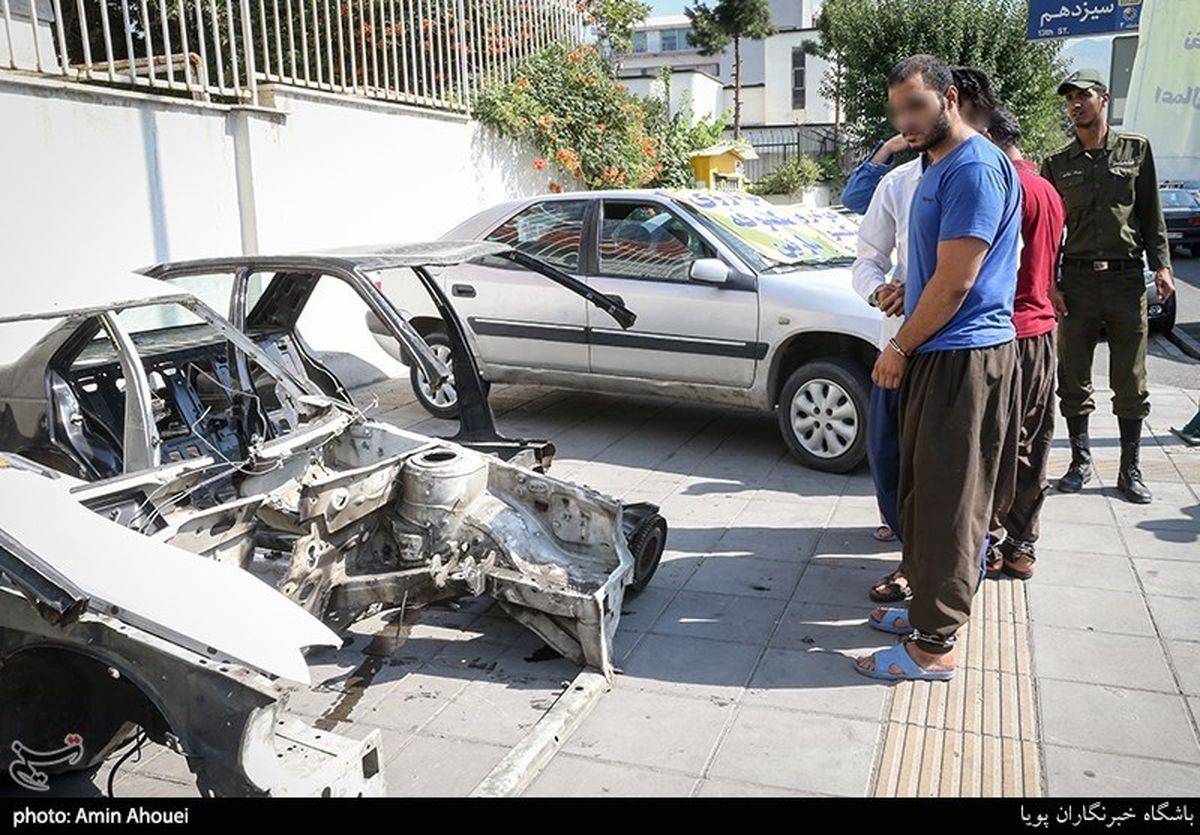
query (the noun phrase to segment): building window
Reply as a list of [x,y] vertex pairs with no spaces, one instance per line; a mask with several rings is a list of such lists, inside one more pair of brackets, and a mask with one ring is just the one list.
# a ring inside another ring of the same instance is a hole
[[806,88],[805,83],[806,55],[802,47],[794,47],[792,51],[792,109],[804,109],[806,105]]
[[647,52],[647,33],[644,31],[635,31],[632,35],[632,53],[643,53]]
[[690,30],[686,28],[680,29],[665,29],[660,31],[661,47],[661,52],[685,51],[691,48],[688,42],[688,34]]

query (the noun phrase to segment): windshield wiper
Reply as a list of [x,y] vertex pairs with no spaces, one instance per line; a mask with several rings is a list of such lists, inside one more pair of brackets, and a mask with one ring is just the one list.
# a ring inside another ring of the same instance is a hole
[[564,287],[582,296],[593,304],[607,313],[624,329],[632,327],[636,320],[636,314],[620,303],[550,264],[516,250],[512,250],[505,252],[497,253],[498,257],[504,258],[541,274]]

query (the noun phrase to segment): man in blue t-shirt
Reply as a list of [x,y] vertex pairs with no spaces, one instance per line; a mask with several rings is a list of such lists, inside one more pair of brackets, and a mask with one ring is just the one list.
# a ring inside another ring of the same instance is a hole
[[1015,331],[1012,320],[1017,278],[1022,188],[1009,158],[963,120],[950,67],[933,56],[917,55],[898,63],[888,78],[888,97],[893,119],[912,150],[924,152],[929,160],[910,207],[904,325],[881,352],[872,377],[880,388],[900,390],[900,522],[903,533],[903,561],[913,592],[909,609],[880,608],[871,613],[870,624],[884,631],[911,636],[905,643],[858,659],[856,669],[869,676],[886,679],[948,680],[954,675],[956,631],[969,619],[972,598],[983,578],[984,552],[995,493],[1015,476],[1017,385]]
[[[858,164],[851,172],[841,194],[841,201],[845,207],[859,214],[866,214],[875,191],[883,178],[891,169],[895,156],[908,149],[908,144],[902,134],[897,134],[888,140],[879,142],[868,157]],[[998,105],[992,89],[991,79],[982,71],[972,67],[958,66],[951,69],[957,91],[959,111],[965,121],[979,132],[986,132],[992,114]]]

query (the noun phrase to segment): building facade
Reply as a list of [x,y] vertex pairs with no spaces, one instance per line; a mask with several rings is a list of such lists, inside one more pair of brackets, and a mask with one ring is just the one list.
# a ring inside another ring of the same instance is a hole
[[[802,153],[831,152],[835,107],[820,94],[820,84],[828,65],[820,58],[805,53],[803,44],[819,39],[812,20],[818,0],[771,0],[772,21],[777,33],[763,40],[746,40],[741,43],[742,71],[741,123],[743,136],[764,151],[775,145],[793,145]],[[635,31],[631,53],[620,57],[620,75],[630,90],[643,95],[669,95],[673,112],[689,99],[695,114],[709,116],[729,111],[731,123],[734,100],[734,50],[732,44],[716,56],[705,56],[688,43],[689,21],[685,15],[650,18]],[[656,79],[662,67],[671,68],[669,87],[665,92]]]

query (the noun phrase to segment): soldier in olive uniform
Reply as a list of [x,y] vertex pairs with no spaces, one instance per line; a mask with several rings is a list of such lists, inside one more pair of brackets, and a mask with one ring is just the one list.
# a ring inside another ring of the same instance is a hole
[[1109,94],[1098,70],[1082,69],[1069,76],[1059,87],[1077,137],[1044,160],[1041,172],[1064,198],[1067,230],[1058,285],[1051,295],[1059,318],[1058,392],[1061,410],[1068,423],[1072,456],[1069,468],[1057,485],[1061,492],[1077,492],[1093,477],[1087,418],[1095,408],[1091,375],[1094,350],[1102,328],[1106,332],[1110,355],[1110,381],[1114,392],[1113,409],[1120,425],[1121,455],[1117,487],[1130,502],[1147,503],[1152,499],[1141,475],[1138,456],[1142,421],[1150,411],[1145,366],[1148,324],[1142,258],[1144,251],[1161,297],[1166,300],[1174,291],[1165,223],[1161,209],[1155,168],[1149,142],[1145,136],[1111,130],[1105,120]]

